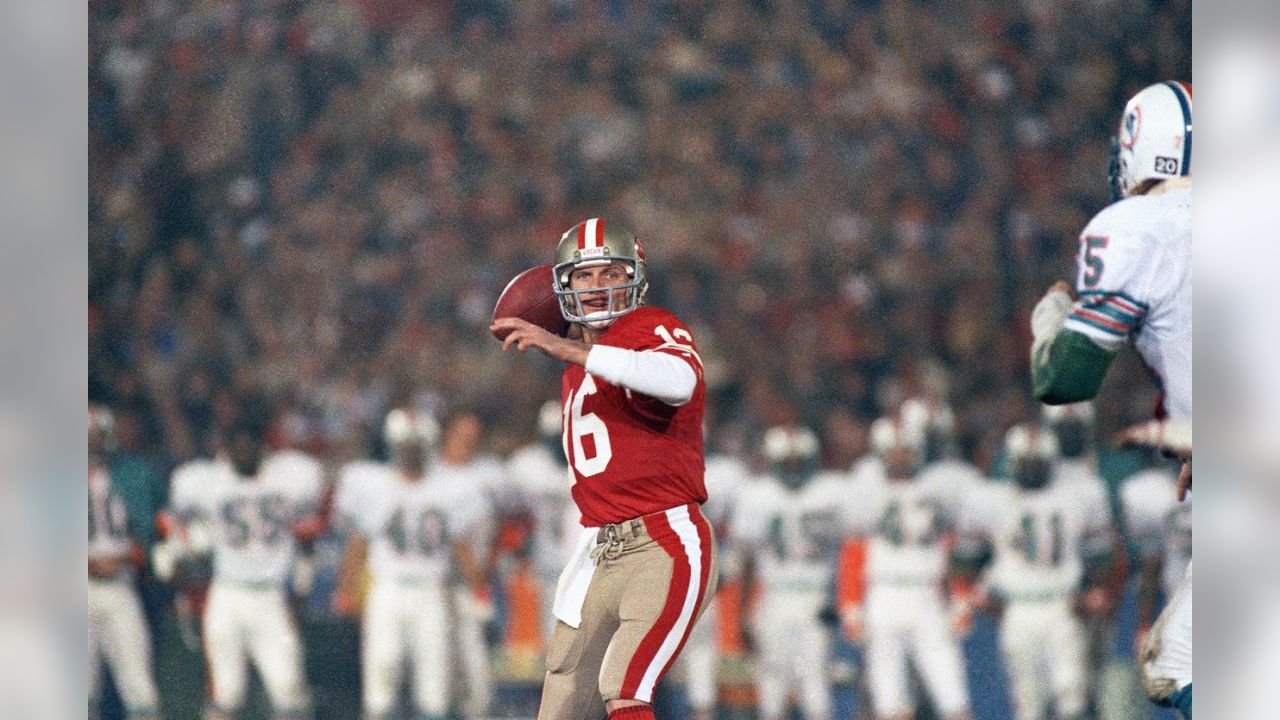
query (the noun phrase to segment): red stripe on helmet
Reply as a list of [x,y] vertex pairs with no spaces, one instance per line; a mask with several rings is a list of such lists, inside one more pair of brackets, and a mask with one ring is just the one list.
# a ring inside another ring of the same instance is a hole
[[587,222],[585,221],[578,225],[578,236],[577,243],[578,249],[585,249],[586,245],[586,238],[585,231]]
[[596,222],[596,231],[594,241],[594,247],[603,247],[605,219],[601,218],[595,218]]

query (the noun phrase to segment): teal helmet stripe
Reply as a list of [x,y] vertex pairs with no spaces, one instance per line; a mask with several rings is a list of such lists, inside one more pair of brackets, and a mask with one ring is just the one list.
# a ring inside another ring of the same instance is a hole
[[1179,103],[1183,117],[1185,130],[1183,148],[1183,154],[1180,167],[1180,175],[1185,176],[1190,174],[1192,139],[1192,118],[1190,93],[1184,84],[1174,81],[1165,81],[1164,84],[1172,90]]

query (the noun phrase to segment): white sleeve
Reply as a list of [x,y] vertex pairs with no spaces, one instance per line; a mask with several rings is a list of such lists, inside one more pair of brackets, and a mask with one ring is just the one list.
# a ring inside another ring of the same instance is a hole
[[596,345],[589,351],[585,368],[588,372],[616,385],[622,386],[657,399],[669,405],[678,407],[688,402],[692,397],[697,383],[697,376],[693,368],[684,360],[666,353],[637,351],[602,345]]

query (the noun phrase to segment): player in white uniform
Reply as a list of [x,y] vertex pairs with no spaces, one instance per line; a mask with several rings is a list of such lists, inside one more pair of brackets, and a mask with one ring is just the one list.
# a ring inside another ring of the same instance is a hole
[[412,694],[417,716],[426,720],[443,720],[449,708],[451,675],[450,646],[450,574],[455,570],[474,581],[479,581],[478,562],[468,542],[482,516],[480,489],[442,483],[428,467],[428,455],[439,432],[432,417],[403,410],[392,410],[384,423],[384,436],[393,456],[393,466],[366,462],[348,465],[339,481],[337,508],[351,532],[340,578],[339,594],[352,595],[365,561],[373,581],[364,608],[362,628],[362,671],[363,705],[366,720],[383,720],[392,717],[407,657],[413,665]]
[[533,519],[533,560],[539,583],[544,642],[548,638],[555,621],[552,609],[555,588],[560,574],[571,553],[571,544],[580,529],[579,514],[570,494],[572,478],[565,460],[562,438],[562,409],[558,400],[548,400],[540,409],[538,417],[538,440],[515,450],[507,461],[506,475],[522,492]]
[[1171,597],[1180,583],[1191,560],[1192,544],[1191,501],[1177,502],[1174,491],[1178,477],[1173,469],[1154,464],[1126,478],[1121,485],[1120,497],[1128,534],[1139,555],[1138,622],[1139,633],[1138,648],[1154,622],[1159,596]]
[[227,434],[227,462],[189,464],[176,471],[171,486],[171,507],[184,535],[190,537],[192,528],[207,528],[213,547],[213,578],[203,616],[203,637],[210,679],[211,703],[205,715],[211,720],[234,717],[244,702],[248,680],[246,659],[254,663],[278,718],[297,718],[310,716],[310,698],[303,671],[301,642],[287,603],[286,586],[294,562],[296,529],[314,523],[323,489],[319,463],[297,452],[281,458],[265,457],[261,427],[238,421]]
[[125,506],[113,487],[107,461],[113,441],[113,419],[109,409],[91,404],[89,411],[88,460],[88,676],[89,718],[100,718],[99,702],[102,680],[102,665],[104,661],[110,668],[127,715],[132,720],[149,720],[159,717],[159,701],[151,665],[151,640],[139,597],[134,586],[135,570],[132,559],[136,545],[129,528]]
[[[1192,95],[1190,84],[1168,80],[1143,89],[1127,102],[1115,140],[1112,175],[1114,202],[1096,215],[1082,232],[1076,300],[1065,283],[1055,284],[1038,303],[1032,315],[1033,342],[1031,360],[1035,396],[1045,402],[1056,405],[1095,397],[1114,353],[1130,341],[1161,384],[1161,407],[1171,420],[1189,423],[1192,418],[1192,269],[1191,191]],[[1191,601],[1189,580],[1172,598],[1164,614],[1177,618],[1156,623],[1162,632],[1151,634],[1140,661],[1147,692],[1156,703],[1178,706],[1187,717],[1191,717]]]
[[819,473],[819,442],[813,431],[797,426],[777,426],[764,433],[762,454],[769,466],[769,474],[748,480],[740,490],[730,526],[742,563],[743,608],[750,607],[746,601],[753,579],[759,579],[760,597],[753,613],[743,613],[743,637],[756,659],[760,715],[763,720],[779,720],[785,716],[788,695],[794,687],[799,690],[806,720],[829,720],[832,716],[831,688],[828,673],[831,637],[819,614],[830,600],[836,554],[843,538],[843,510],[850,488],[847,477],[833,473]]
[[873,704],[877,718],[900,720],[915,717],[908,677],[909,665],[916,667],[941,717],[953,720],[969,717],[969,702],[957,632],[963,624],[953,623],[945,592],[950,540],[959,518],[965,485],[951,482],[946,473],[924,471],[924,426],[909,410],[895,418],[879,418],[871,427],[872,448],[879,462],[865,465],[856,496],[848,504],[849,528],[867,541],[865,573],[866,595],[861,604],[852,601],[839,609],[844,630],[851,640],[864,643]]
[[[1043,405],[1042,420],[1058,442],[1059,455],[1053,469],[1055,486],[1074,489],[1086,504],[1110,506],[1109,495],[1105,481],[1099,474],[1095,449],[1095,415],[1092,403],[1088,401],[1062,405]],[[1111,653],[1110,643],[1114,634],[1114,610],[1124,579],[1113,574],[1106,593],[1095,593],[1089,600],[1097,605],[1090,608],[1086,616],[1086,629],[1088,641],[1090,696],[1100,699],[1102,675],[1107,660]],[[1119,535],[1113,530],[1110,540],[1114,557],[1125,551]]]
[[976,558],[984,544],[992,549],[993,559],[983,581],[992,607],[1001,610],[1001,645],[1012,687],[1015,715],[1020,720],[1035,720],[1047,717],[1050,702],[1059,720],[1082,718],[1087,706],[1086,637],[1079,613],[1090,597],[1096,597],[1111,568],[1110,522],[1105,497],[1088,500],[1075,488],[1054,483],[1053,466],[1058,454],[1056,438],[1044,427],[1018,425],[1010,429],[1004,442],[1013,482],[993,481],[971,496],[966,508],[957,555]]
[[481,491],[477,501],[477,517],[471,526],[471,545],[477,558],[479,572],[484,582],[455,582],[453,593],[455,651],[465,696],[462,700],[465,715],[473,718],[486,716],[493,697],[492,663],[489,626],[494,617],[491,589],[496,559],[496,537],[500,515],[517,513],[520,505],[519,494],[505,479],[503,466],[496,460],[479,452],[484,428],[477,415],[463,410],[445,419],[439,456],[432,473],[441,485],[452,485]]
[[[683,651],[677,661],[684,668],[687,697],[693,720],[711,720],[715,715],[718,698],[718,683],[720,652],[718,645],[719,603],[717,593],[707,605],[688,637]],[[714,453],[706,456],[704,476],[709,500],[700,508],[721,541],[719,564],[725,574],[735,574],[740,563],[731,533],[730,521],[735,507],[735,501],[748,473],[744,464],[732,454]]]

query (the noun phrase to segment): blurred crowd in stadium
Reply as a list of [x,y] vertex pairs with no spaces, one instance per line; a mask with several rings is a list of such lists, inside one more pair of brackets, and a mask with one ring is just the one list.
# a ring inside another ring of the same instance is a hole
[[[1107,200],[1107,140],[1124,99],[1149,81],[1190,77],[1190,2],[769,1],[723,2],[457,2],[264,0],[244,3],[123,0],[89,5],[89,398],[113,409],[126,504],[135,517],[148,518],[166,504],[168,474],[180,463],[212,453],[233,421],[250,415],[269,427],[272,446],[306,450],[330,467],[386,452],[379,438],[387,409],[406,405],[439,415],[466,407],[483,422],[481,452],[500,458],[533,439],[540,403],[557,395],[558,372],[543,359],[504,359],[485,325],[505,281],[549,256],[561,232],[588,216],[618,217],[636,229],[650,256],[653,304],[672,308],[694,328],[707,366],[713,447],[750,452],[766,427],[800,421],[821,431],[826,466],[847,469],[867,450],[869,421],[916,394],[944,398],[954,407],[965,457],[987,470],[1010,423],[1035,416],[1027,381],[1027,313],[1050,281],[1073,276],[1077,232]],[[1102,435],[1149,413],[1148,393],[1105,393],[1098,415]],[[1133,363],[1108,381],[1108,387],[1143,386]],[[138,522],[144,544],[152,542],[151,522]]]

